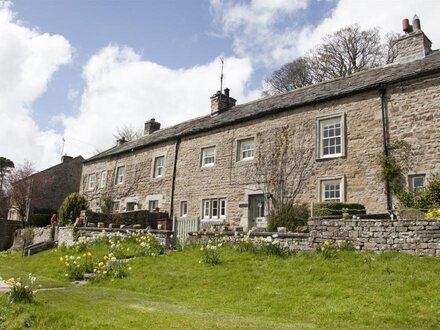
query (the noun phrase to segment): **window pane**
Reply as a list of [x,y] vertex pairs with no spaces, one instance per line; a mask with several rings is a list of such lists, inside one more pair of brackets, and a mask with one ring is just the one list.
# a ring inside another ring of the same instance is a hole
[[342,132],[341,127],[341,118],[331,118],[333,119],[324,120],[320,121],[321,131],[321,142],[320,140],[322,151],[322,156],[333,155],[340,155],[342,150],[341,145]]

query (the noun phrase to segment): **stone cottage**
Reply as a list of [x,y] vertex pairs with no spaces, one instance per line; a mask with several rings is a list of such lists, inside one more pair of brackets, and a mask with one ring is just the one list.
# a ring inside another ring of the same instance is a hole
[[399,56],[397,62],[344,77],[294,90],[290,92],[238,105],[226,88],[225,93],[218,92],[211,97],[211,114],[161,130],[159,123],[152,119],[145,123],[144,137],[130,142],[120,141],[119,145],[85,160],[82,173],[81,192],[89,199],[92,209],[99,211],[103,194],[109,195],[114,212],[158,208],[178,217],[198,217],[207,221],[225,221],[246,227],[254,227],[256,219],[267,214],[273,188],[267,183],[278,164],[273,161],[280,150],[288,156],[287,168],[298,163],[297,174],[288,184],[295,188],[285,190],[298,202],[340,201],[365,204],[368,212],[384,212],[393,208],[393,200],[386,182],[380,179],[381,168],[377,162],[378,155],[389,152],[390,142],[402,140],[411,145],[410,165],[405,175],[410,189],[422,189],[430,175],[440,171],[440,52],[431,50],[431,43],[420,28],[420,22],[416,20],[398,41]]
[[[73,192],[78,192],[80,187],[82,164],[85,159],[81,156],[73,157],[65,155],[61,159],[61,163],[27,177],[23,182],[18,182],[24,192],[29,192],[29,214],[32,214],[35,209],[44,210],[47,212],[57,211],[60,206],[67,195]],[[19,214],[13,205],[9,210],[8,215],[8,220],[21,220]]]

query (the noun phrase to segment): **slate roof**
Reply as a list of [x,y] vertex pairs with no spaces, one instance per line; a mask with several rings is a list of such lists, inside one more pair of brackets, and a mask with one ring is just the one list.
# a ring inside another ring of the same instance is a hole
[[377,89],[383,86],[433,74],[440,73],[440,51],[434,51],[422,59],[406,63],[395,63],[380,67],[374,68],[347,76],[323,82],[281,94],[238,105],[229,110],[214,116],[209,115],[197,118],[166,128],[162,129],[142,138],[122,144],[109,149],[86,160],[85,163],[127,152],[166,141],[174,140],[178,137],[191,135],[268,115],[273,113],[343,97],[365,91]]

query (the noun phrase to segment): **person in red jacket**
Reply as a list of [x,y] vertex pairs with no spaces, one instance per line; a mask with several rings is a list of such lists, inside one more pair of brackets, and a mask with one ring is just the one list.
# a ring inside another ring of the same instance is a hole
[[56,214],[53,214],[50,220],[50,224],[52,225],[56,225],[57,223],[57,218]]

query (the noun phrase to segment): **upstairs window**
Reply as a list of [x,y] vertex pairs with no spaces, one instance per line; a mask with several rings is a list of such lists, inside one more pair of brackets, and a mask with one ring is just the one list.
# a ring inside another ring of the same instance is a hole
[[116,175],[116,179],[115,184],[118,185],[123,183],[124,182],[125,170],[125,166],[121,166],[117,168]]
[[105,171],[101,172],[101,174],[100,187],[103,188],[106,186],[107,178],[107,171]]
[[154,178],[159,178],[163,176],[164,168],[164,156],[159,156],[161,157],[156,157],[154,163],[154,175],[153,173]]
[[202,162],[201,166],[203,167],[212,166],[215,164],[215,147],[210,147],[208,148],[203,148],[202,151]]
[[409,178],[409,189],[416,193],[420,193],[424,191],[425,185],[425,175],[423,174],[420,174],[416,175],[410,175]]
[[238,160],[250,160],[254,158],[254,153],[255,147],[254,138],[251,138],[247,139],[238,141]]
[[96,174],[94,173],[95,174],[90,174],[88,178],[88,190],[93,190],[95,188],[96,182]]
[[338,116],[329,118],[327,117],[318,120],[318,135],[319,133],[318,141],[319,149],[318,158],[331,158],[344,156],[344,124],[343,115]]

